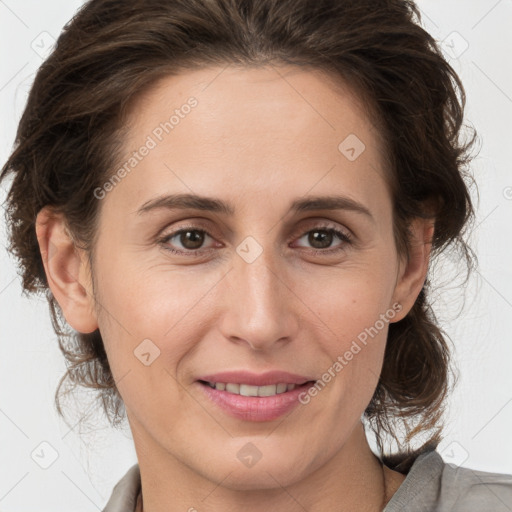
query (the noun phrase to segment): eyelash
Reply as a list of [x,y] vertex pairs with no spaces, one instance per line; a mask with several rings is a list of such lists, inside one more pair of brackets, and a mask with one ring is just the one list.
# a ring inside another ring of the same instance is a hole
[[[345,232],[332,227],[322,226],[318,226],[304,232],[297,238],[301,238],[311,232],[319,231],[331,233],[344,243],[340,247],[321,249],[311,249],[309,252],[315,255],[326,255],[346,250],[346,246],[352,244],[352,236]],[[206,230],[193,226],[183,228],[164,236],[157,240],[157,241],[165,250],[177,255],[194,256],[201,252],[204,253],[208,253],[216,248],[205,249],[185,250],[187,251],[178,250],[168,246],[168,241],[177,236],[185,232],[193,231],[203,233],[212,238],[213,238]]]

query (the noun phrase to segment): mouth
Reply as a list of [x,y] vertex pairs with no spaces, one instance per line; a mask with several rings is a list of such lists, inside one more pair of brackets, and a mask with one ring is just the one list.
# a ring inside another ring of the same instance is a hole
[[256,422],[266,422],[276,420],[290,412],[300,404],[300,396],[316,383],[315,379],[303,382],[279,382],[271,384],[257,385],[240,382],[222,382],[201,379],[196,381],[201,390],[213,407],[234,418],[245,421]]
[[287,383],[286,382],[261,386],[239,383],[212,382],[199,380],[200,383],[208,386],[219,391],[224,391],[227,393],[248,397],[269,397],[292,391],[298,388],[306,386],[307,387],[311,386],[316,381],[307,381],[303,384]]

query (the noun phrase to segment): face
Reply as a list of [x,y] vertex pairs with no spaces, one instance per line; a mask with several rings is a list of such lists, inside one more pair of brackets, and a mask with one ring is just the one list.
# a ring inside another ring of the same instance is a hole
[[332,460],[351,442],[351,434],[372,397],[380,374],[389,324],[405,316],[421,287],[421,276],[415,282],[396,252],[393,236],[392,206],[379,137],[354,94],[319,73],[298,68],[227,68],[202,69],[163,79],[137,101],[130,119],[130,133],[125,142],[124,172],[98,192],[100,206],[99,231],[93,259],[94,287],[97,303],[93,314],[101,331],[112,370],[125,405],[138,452],[164,455],[201,477],[217,482],[230,473],[229,485],[242,490],[267,485],[270,473],[284,485],[295,482]]

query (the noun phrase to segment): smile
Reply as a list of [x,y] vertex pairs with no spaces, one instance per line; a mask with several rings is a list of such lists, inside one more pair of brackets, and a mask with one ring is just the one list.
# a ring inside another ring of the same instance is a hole
[[289,412],[300,404],[299,396],[314,384],[313,380],[294,383],[279,382],[275,384],[256,385],[252,384],[227,382],[218,382],[202,379],[197,381],[202,392],[213,406],[219,408],[227,414],[240,420],[255,422],[263,422],[276,420]]
[[220,391],[225,391],[234,394],[249,397],[268,397],[294,390],[297,384],[282,383],[260,386],[246,384],[230,383],[210,382],[206,382],[210,387]]

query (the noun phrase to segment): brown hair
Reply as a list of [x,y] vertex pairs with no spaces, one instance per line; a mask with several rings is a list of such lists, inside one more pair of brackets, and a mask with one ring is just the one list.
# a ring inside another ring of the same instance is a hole
[[[135,99],[159,78],[188,69],[223,64],[246,66],[290,64],[321,70],[349,85],[368,105],[386,145],[386,159],[393,199],[395,240],[398,252],[406,255],[409,247],[408,221],[416,217],[435,218],[432,259],[450,247],[459,250],[469,272],[477,258],[462,237],[475,216],[467,185],[469,150],[476,137],[461,141],[465,97],[463,86],[431,36],[421,26],[420,12],[411,0],[93,0],[86,3],[61,33],[55,48],[36,75],[18,130],[14,149],[0,177],[15,174],[7,202],[12,252],[19,258],[25,292],[46,291],[54,326],[68,366],[55,394],[57,410],[63,416],[59,401],[64,382],[96,389],[112,425],[123,419],[123,404],[115,386],[99,330],[89,334],[72,333],[48,287],[35,232],[36,214],[47,204],[62,212],[76,241],[91,254],[95,240],[99,201],[92,192],[113,174],[122,143],[128,109]],[[382,453],[382,436],[389,433],[401,448],[394,456],[382,454],[385,462],[406,471],[419,452],[441,441],[443,403],[449,387],[450,355],[443,330],[439,327],[429,302],[429,276],[411,311],[401,321],[390,324],[383,369],[373,397],[364,415],[374,431]],[[422,432],[431,434],[420,450],[413,451],[407,444]],[[406,428],[405,446],[400,440],[395,422],[399,419]]]

